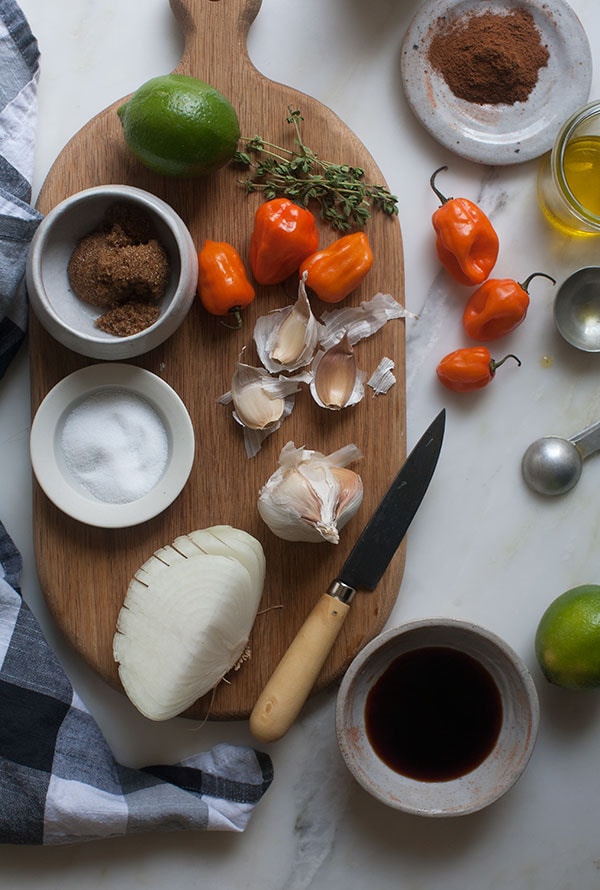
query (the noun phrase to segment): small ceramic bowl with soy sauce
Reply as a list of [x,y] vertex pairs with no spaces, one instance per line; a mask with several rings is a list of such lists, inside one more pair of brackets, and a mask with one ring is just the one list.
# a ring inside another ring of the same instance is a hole
[[539,702],[535,685],[526,665],[507,643],[483,627],[458,619],[434,618],[410,622],[382,633],[361,650],[349,667],[340,685],[336,708],[336,728],[340,751],[351,773],[362,787],[385,805],[407,813],[430,817],[452,817],[476,812],[495,802],[514,785],[527,765],[535,744],[539,722]]

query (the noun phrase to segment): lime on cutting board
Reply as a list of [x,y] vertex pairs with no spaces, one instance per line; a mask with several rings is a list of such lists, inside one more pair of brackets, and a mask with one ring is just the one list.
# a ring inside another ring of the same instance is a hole
[[169,74],[154,78],[141,85],[127,101],[117,109],[127,145],[141,162],[157,173],[174,176],[204,176],[217,170],[230,160],[236,150],[240,134],[238,119],[235,109],[224,95],[208,83],[192,76]]

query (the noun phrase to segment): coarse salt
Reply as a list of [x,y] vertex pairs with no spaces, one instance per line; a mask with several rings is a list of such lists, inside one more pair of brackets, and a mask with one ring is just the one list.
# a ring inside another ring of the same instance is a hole
[[168,436],[163,422],[152,406],[142,397],[122,389],[109,388],[93,393],[78,404],[67,417],[62,430],[61,445],[65,466],[77,482],[99,500],[108,503],[122,504],[134,501],[149,493],[159,481],[166,467],[169,450]]

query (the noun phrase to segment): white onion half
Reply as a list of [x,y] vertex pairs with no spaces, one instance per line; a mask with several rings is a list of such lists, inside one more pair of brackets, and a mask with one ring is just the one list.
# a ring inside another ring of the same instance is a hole
[[215,526],[178,537],[172,544],[158,550],[140,568],[130,582],[124,602],[119,614],[113,644],[113,653],[125,693],[140,712],[151,720],[166,720],[181,713],[220,682],[245,653],[262,594],[265,574],[265,559],[261,544],[244,531],[227,526]]

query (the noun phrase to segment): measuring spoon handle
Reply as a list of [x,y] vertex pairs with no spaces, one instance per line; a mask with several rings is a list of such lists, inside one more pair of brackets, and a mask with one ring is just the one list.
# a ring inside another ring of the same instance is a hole
[[573,443],[579,451],[583,459],[600,450],[600,420],[579,433],[569,438],[569,441]]

